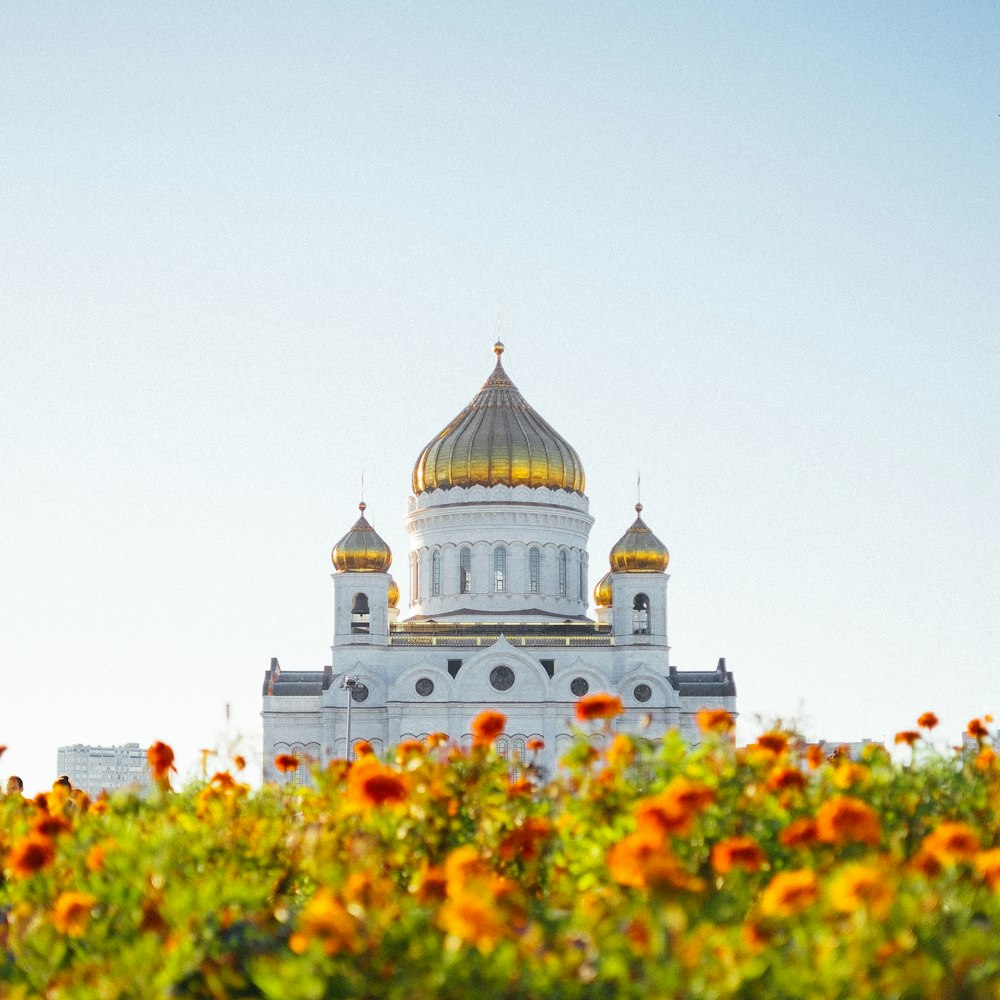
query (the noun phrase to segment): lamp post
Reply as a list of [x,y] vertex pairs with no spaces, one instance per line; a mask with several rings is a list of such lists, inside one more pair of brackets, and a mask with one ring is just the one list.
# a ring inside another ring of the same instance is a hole
[[346,750],[345,757],[349,763],[352,756],[351,733],[351,713],[354,691],[359,683],[359,678],[345,675],[341,683],[341,688],[347,690],[346,737]]

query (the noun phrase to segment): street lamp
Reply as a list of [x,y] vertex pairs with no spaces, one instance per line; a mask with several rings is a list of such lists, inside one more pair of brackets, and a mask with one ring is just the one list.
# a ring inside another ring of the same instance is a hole
[[341,688],[347,690],[348,694],[347,699],[346,730],[346,751],[345,755],[348,762],[350,762],[352,756],[351,733],[351,713],[354,691],[360,682],[358,677],[349,677],[345,674],[341,682]]

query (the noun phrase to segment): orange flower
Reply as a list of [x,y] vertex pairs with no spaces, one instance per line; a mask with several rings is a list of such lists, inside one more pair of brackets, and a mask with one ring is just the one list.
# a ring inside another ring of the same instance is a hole
[[147,760],[152,770],[153,776],[158,782],[164,782],[169,780],[169,772],[177,770],[174,764],[174,753],[171,747],[161,741],[157,741],[147,749]]
[[714,792],[707,786],[679,776],[671,780],[665,789],[657,795],[640,800],[636,807],[638,830],[662,836],[669,835],[683,835],[689,832],[694,816],[705,809],[714,799]]
[[859,799],[847,796],[837,796],[823,803],[817,812],[816,819],[819,839],[824,842],[839,845],[855,842],[877,845],[881,838],[880,824],[877,813],[866,803]]
[[826,754],[823,748],[820,744],[812,744],[808,746],[806,753],[807,761],[811,769],[816,770],[826,761]]
[[727,710],[718,708],[714,709],[702,708],[696,714],[696,721],[699,729],[703,734],[716,733],[723,734],[731,732],[735,725],[734,717]]
[[1000,893],[1000,846],[977,854],[974,859],[976,869],[982,877],[989,889]]
[[509,860],[516,857],[525,860],[533,860],[538,856],[540,843],[549,838],[552,831],[551,823],[547,819],[541,818],[529,818],[520,826],[508,833],[500,843],[498,851],[501,858],[505,860]]
[[493,710],[487,710],[482,712],[472,721],[471,728],[475,744],[479,746],[490,746],[496,738],[501,735],[506,724],[506,717],[503,713]]
[[818,895],[816,876],[812,869],[798,869],[779,873],[773,877],[761,895],[760,900],[761,912],[766,916],[786,917],[795,915],[816,902]]
[[426,741],[428,747],[433,748],[443,746],[447,746],[449,739],[447,734],[440,732],[430,733]]
[[71,830],[72,826],[68,820],[61,816],[56,816],[44,814],[35,821],[32,828],[35,832],[44,837],[54,837]]
[[994,764],[997,758],[995,751],[990,747],[984,747],[977,755],[974,762],[977,769],[983,771],[989,770]]
[[411,755],[419,755],[423,753],[425,747],[421,740],[409,739],[401,742],[397,745],[396,752],[396,757],[397,761],[401,762]]
[[361,758],[375,755],[374,749],[369,741],[364,739],[356,741],[353,748],[354,759],[357,760]]
[[231,774],[227,771],[221,771],[214,774],[210,782],[216,785],[220,790],[227,791],[231,791],[239,786]]
[[306,950],[310,941],[315,938],[322,942],[324,950],[329,956],[344,950],[351,950],[356,938],[357,923],[330,888],[320,887],[303,911],[299,921],[299,930],[290,937],[289,946],[293,952],[300,954]]
[[872,865],[862,864],[853,864],[845,867],[836,877],[830,885],[830,901],[835,910],[845,913],[851,913],[860,908],[865,908],[878,919],[885,919],[891,906],[894,896],[893,888],[887,884],[882,871]]
[[406,800],[408,793],[408,787],[403,777],[389,768],[381,766],[372,757],[371,762],[359,762],[352,770],[349,781],[351,795],[358,801],[365,805],[378,807],[399,804]]
[[912,748],[916,742],[922,738],[920,732],[909,730],[911,731],[901,731],[896,733],[894,741],[896,745],[904,743]]
[[977,739],[983,739],[989,735],[988,729],[982,720],[978,718],[973,718],[968,724],[967,730],[969,735]]
[[233,763],[235,767],[238,771],[244,770],[246,766],[246,760],[244,756],[240,755],[233,756]]
[[803,817],[792,821],[780,832],[779,839],[784,846],[791,847],[809,846],[818,842],[819,838],[816,820],[808,817]]
[[440,926],[451,936],[471,943],[483,954],[490,952],[505,935],[505,923],[492,900],[473,893],[463,892],[448,899],[439,914]]
[[771,791],[800,790],[806,786],[807,782],[806,777],[799,769],[792,767],[774,769],[768,777],[767,785]]
[[606,753],[607,760],[611,767],[621,769],[631,764],[635,758],[635,747],[634,742],[630,736],[624,733],[616,733]]
[[65,891],[60,894],[54,905],[52,913],[52,924],[62,933],[71,937],[80,937],[84,932],[90,917],[91,911],[96,903],[96,898],[90,894],[74,891]]
[[944,866],[938,857],[922,849],[913,856],[910,862],[912,868],[929,878],[936,878],[943,870]]
[[711,854],[711,862],[714,869],[720,874],[726,874],[736,867],[752,872],[758,871],[764,864],[766,860],[766,855],[760,846],[752,839],[744,836],[738,836],[719,842],[712,847]]
[[943,865],[971,859],[980,850],[980,840],[978,834],[967,824],[960,822],[943,822],[934,831],[926,836],[921,849],[937,858]]
[[600,719],[610,719],[622,714],[624,708],[620,697],[607,693],[602,692],[583,696],[576,702],[575,711],[576,717],[579,722],[585,722]]
[[782,753],[787,749],[789,742],[789,737],[787,733],[775,730],[761,734],[756,741],[758,746],[776,755]]
[[608,854],[608,867],[612,878],[621,885],[639,888],[672,887],[695,892],[704,890],[704,882],[686,871],[679,860],[659,838],[646,832],[640,831],[627,837],[615,845]]
[[293,754],[281,753],[274,758],[274,764],[278,771],[285,773],[296,771],[300,765],[300,761],[299,757]]
[[51,864],[55,857],[55,847],[51,838],[37,833],[32,833],[14,843],[8,855],[7,864],[14,875],[21,877],[27,877],[41,870]]
[[544,741],[537,737],[535,737],[528,740],[527,745],[528,752],[538,752],[544,749],[545,745]]
[[921,714],[917,721],[918,726],[930,730],[934,728],[939,724],[939,720],[935,713],[930,711],[928,711]]

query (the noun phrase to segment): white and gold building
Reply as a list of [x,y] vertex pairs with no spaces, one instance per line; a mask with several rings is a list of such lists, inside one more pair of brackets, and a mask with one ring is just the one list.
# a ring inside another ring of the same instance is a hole
[[498,708],[507,715],[507,732],[498,739],[498,751],[513,760],[524,757],[529,739],[542,738],[546,749],[535,759],[550,771],[571,737],[575,701],[586,693],[609,692],[620,696],[626,709],[616,726],[655,739],[674,726],[695,740],[694,714],[700,707],[722,707],[735,712],[735,685],[723,659],[709,671],[680,671],[670,665],[667,623],[668,550],[641,518],[642,509],[610,552],[609,565],[594,589],[595,618],[588,617],[590,516],[583,467],[577,452],[526,402],[500,363],[504,347],[497,342],[495,368],[473,400],[423,450],[415,462],[406,526],[410,541],[408,616],[400,619],[400,591],[390,572],[393,554],[362,513],[333,549],[334,620],[331,664],[321,671],[283,671],[275,658],[265,675],[263,691],[264,779],[277,780],[272,761],[279,753],[296,753],[324,762],[347,754],[348,724],[352,743],[366,739],[380,753],[403,740],[445,731],[455,742],[470,741],[470,721],[484,708]]

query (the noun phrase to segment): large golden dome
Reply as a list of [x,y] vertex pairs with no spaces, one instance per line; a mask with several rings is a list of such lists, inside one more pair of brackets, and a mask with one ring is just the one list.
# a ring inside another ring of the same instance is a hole
[[611,573],[659,573],[665,571],[669,563],[669,553],[666,547],[652,532],[641,518],[642,505],[638,502],[635,507],[638,516],[628,530],[613,547],[610,554]]
[[413,469],[412,486],[415,494],[436,489],[494,485],[544,487],[584,493],[585,477],[581,461],[575,450],[526,402],[503,368],[500,358],[505,346],[498,341],[494,346],[497,359],[495,368],[473,400],[423,449]]
[[391,550],[363,515],[367,505],[363,502],[359,504],[360,517],[350,530],[337,542],[332,551],[332,562],[338,572],[387,572],[391,564]]

